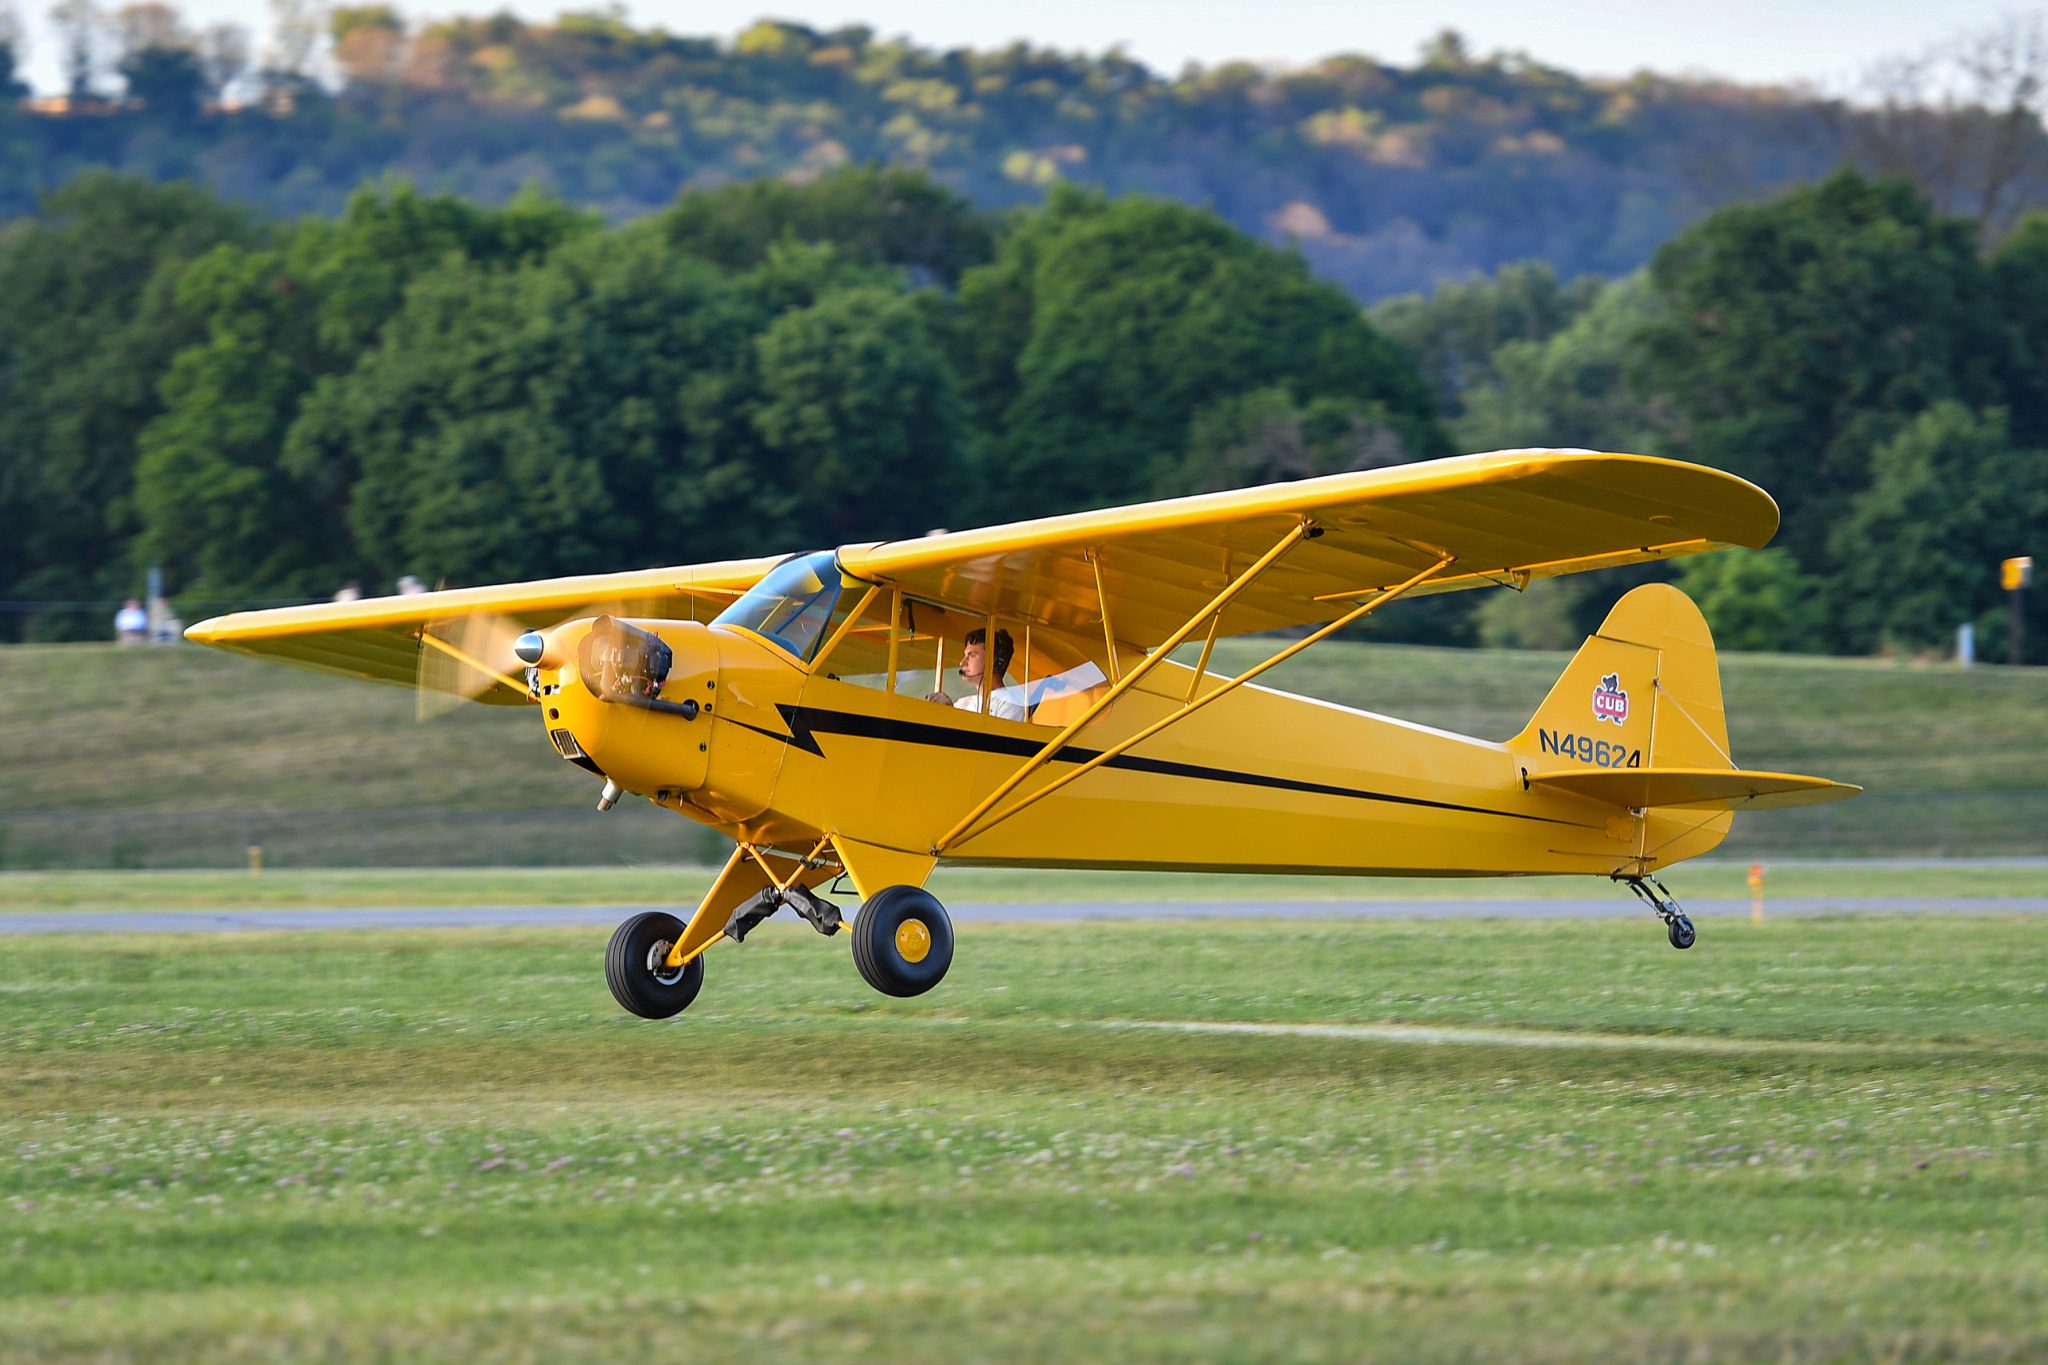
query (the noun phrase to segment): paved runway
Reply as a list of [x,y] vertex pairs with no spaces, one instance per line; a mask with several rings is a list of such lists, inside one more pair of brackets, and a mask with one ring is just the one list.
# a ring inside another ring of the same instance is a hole
[[[995,902],[948,905],[958,923],[1237,919],[1549,919],[1650,917],[1626,894],[1609,898],[1185,901]],[[480,906],[427,908],[25,912],[0,914],[0,934],[68,932],[173,933],[446,927],[610,926],[643,909],[676,907],[616,905],[559,907]],[[1959,915],[2048,914],[2048,896],[2030,897],[1833,899],[1785,897],[1766,902],[1770,917],[1824,914],[1914,914]],[[1748,900],[1700,900],[1684,904],[1688,914],[1702,920],[1749,915]]]

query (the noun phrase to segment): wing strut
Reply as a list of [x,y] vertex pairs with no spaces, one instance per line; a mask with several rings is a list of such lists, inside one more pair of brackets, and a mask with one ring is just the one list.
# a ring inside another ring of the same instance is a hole
[[[985,831],[1197,711],[1213,701],[1437,575],[1454,561],[1447,555],[1395,586],[1387,589],[1273,655],[1255,667],[1190,700],[1169,715],[1103,751],[984,820],[982,816],[1004,796],[1015,789],[1029,773],[1059,751],[1072,732],[1079,729],[1116,694],[1114,690],[974,810],[937,843],[934,852],[941,853],[963,839]],[[1188,622],[1176,635],[1125,677],[1126,684],[1134,681],[1187,637],[1211,612],[1220,612],[1230,596],[1259,573],[1300,536],[1298,531],[1250,568],[1216,602]]]
[[[1133,669],[1116,680],[1108,690],[982,800],[932,847],[934,854],[942,854],[997,803],[1058,754],[1068,742],[1190,636],[1206,620],[1215,615],[1289,549],[1311,533],[1312,523],[1305,519],[1290,528],[1275,545],[1250,566]],[[1106,625],[1108,618],[1108,601],[1102,586],[1098,561],[1095,571]],[[1116,647],[1113,635],[1108,642],[1112,671],[1116,666]]]

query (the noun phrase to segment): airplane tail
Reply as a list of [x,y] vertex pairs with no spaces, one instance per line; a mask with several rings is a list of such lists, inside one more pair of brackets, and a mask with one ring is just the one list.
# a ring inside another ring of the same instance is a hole
[[1529,774],[1557,768],[1595,768],[1620,771],[1667,767],[1733,770],[1717,659],[1708,624],[1696,606],[1680,590],[1664,583],[1637,587],[1619,600],[1596,632],[1586,640],[1510,747],[1538,761]]
[[1809,804],[1852,796],[1862,788],[1814,777],[1740,769],[1732,757],[1715,648],[1705,618],[1687,596],[1668,584],[1649,584],[1627,593],[1579,649],[1522,732],[1506,746],[1520,759],[1524,783],[1624,808],[1644,864],[1675,862],[1711,850],[1726,836],[1732,811]]

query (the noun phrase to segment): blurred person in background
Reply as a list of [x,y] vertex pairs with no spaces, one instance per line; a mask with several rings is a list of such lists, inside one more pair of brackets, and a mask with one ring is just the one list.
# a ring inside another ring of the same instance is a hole
[[123,645],[140,645],[145,643],[148,635],[149,618],[139,599],[129,598],[114,616],[113,620],[117,641]]

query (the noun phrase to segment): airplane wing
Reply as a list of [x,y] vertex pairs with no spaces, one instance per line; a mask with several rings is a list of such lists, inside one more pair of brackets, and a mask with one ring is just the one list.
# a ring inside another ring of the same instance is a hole
[[[780,561],[770,557],[681,567],[581,576],[239,613],[199,622],[184,633],[195,642],[317,671],[380,682],[436,687],[436,678],[460,676],[421,669],[422,633],[461,642],[480,621],[492,637],[597,612],[646,617],[709,620]],[[515,704],[525,698],[493,685],[478,700]],[[508,651],[471,647],[495,669],[507,667]],[[466,695],[476,690],[465,682],[450,681]]]
[[1454,562],[1415,593],[1504,585],[1520,587],[1535,579],[1734,546],[1762,547],[1778,528],[1778,507],[1764,491],[1738,477],[1695,464],[1638,455],[1531,449],[1467,456],[1096,511],[919,539],[841,548],[840,564],[849,573],[944,605],[1077,631],[1100,632],[1105,601],[1115,636],[1144,650],[1161,644],[1293,527],[1310,519],[1318,534],[1297,544],[1232,602],[1217,633],[1231,635],[1323,623],[1448,556]]

